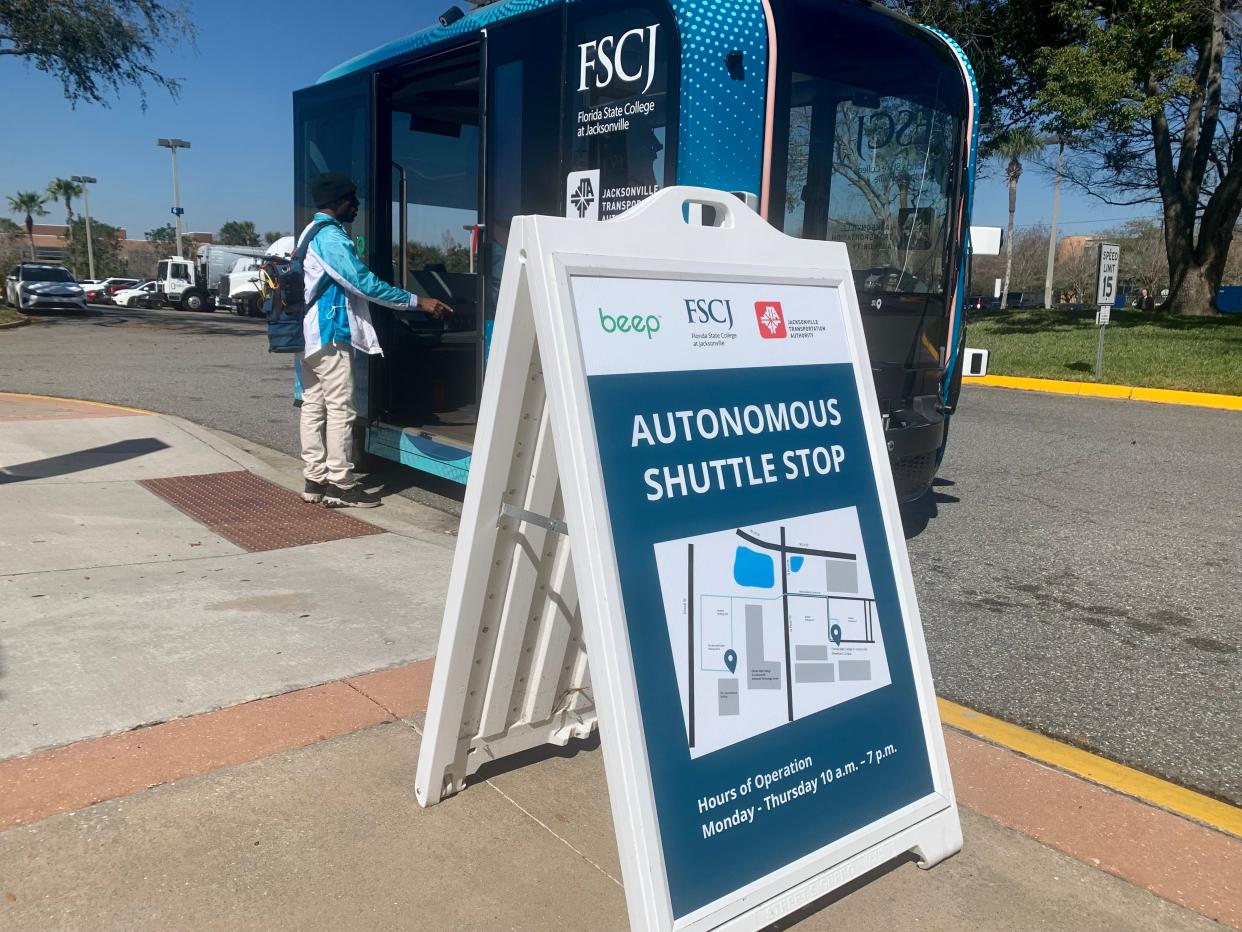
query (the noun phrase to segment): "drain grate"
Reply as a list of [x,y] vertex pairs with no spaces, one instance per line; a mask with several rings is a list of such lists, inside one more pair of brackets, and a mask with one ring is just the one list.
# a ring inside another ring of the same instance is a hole
[[224,538],[251,552],[279,549],[382,533],[381,529],[343,513],[303,502],[299,495],[244,471],[144,480],[140,484]]

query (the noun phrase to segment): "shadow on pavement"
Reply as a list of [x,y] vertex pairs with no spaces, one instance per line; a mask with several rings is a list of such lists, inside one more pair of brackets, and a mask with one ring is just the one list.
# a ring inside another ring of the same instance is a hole
[[168,444],[155,438],[135,438],[88,449],[4,467],[0,467],[0,485],[64,475],[136,458],[168,448]]
[[467,781],[468,786],[492,779],[541,761],[552,759],[571,759],[581,752],[593,752],[600,748],[599,732],[597,730],[587,739],[571,739],[565,747],[545,745],[482,765]]
[[466,488],[463,484],[418,470],[385,461],[375,457],[369,457],[366,466],[374,466],[361,481],[365,488],[384,496],[403,493],[411,489],[417,489],[435,494],[459,505],[464,499]]
[[900,509],[905,538],[909,540],[923,532],[933,518],[937,517],[940,505],[960,503],[959,497],[937,491],[938,488],[951,487],[956,483],[938,477],[933,480],[932,488],[923,496],[915,501],[902,504]]
[[911,851],[873,869],[820,898],[766,927],[771,930],[784,930],[792,927],[834,903],[844,898],[904,865],[917,862],[917,858]]

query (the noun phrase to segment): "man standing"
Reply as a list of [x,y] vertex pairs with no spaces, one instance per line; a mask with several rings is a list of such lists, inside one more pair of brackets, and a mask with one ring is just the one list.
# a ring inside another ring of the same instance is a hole
[[438,300],[420,297],[382,281],[362,263],[344,226],[356,218],[359,202],[354,181],[340,172],[327,172],[313,179],[311,193],[318,210],[311,224],[303,231],[298,241],[312,235],[303,266],[305,296],[308,303],[303,325],[305,343],[300,431],[305,483],[302,499],[332,507],[376,507],[380,499],[359,488],[351,460],[352,430],[355,417],[352,357],[354,350],[372,355],[382,354],[368,310],[368,301],[400,309],[416,308],[439,320],[452,313],[452,309]]

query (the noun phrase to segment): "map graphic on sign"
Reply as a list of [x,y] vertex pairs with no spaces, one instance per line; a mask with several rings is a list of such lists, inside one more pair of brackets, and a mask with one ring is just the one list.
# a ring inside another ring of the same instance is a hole
[[852,507],[658,543],[654,548],[690,754],[696,758],[889,685],[891,681],[856,509]]

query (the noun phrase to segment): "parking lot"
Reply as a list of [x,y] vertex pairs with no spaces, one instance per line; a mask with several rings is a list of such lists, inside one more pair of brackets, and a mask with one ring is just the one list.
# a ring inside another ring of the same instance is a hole
[[[1226,412],[1118,401],[1058,397],[967,386],[953,424],[949,451],[933,494],[905,512],[907,535],[937,689],[946,698],[1033,728],[1234,802],[1242,801],[1242,749],[1235,738],[1242,707],[1237,596],[1242,580],[1237,538],[1242,509],[1235,491],[1242,483],[1242,417]],[[104,308],[83,316],[47,314],[25,328],[0,334],[0,389],[93,399],[172,413],[286,453],[297,452],[296,412],[291,406],[289,358],[267,354],[262,322],[228,315]],[[450,511],[453,500],[418,493]]]

